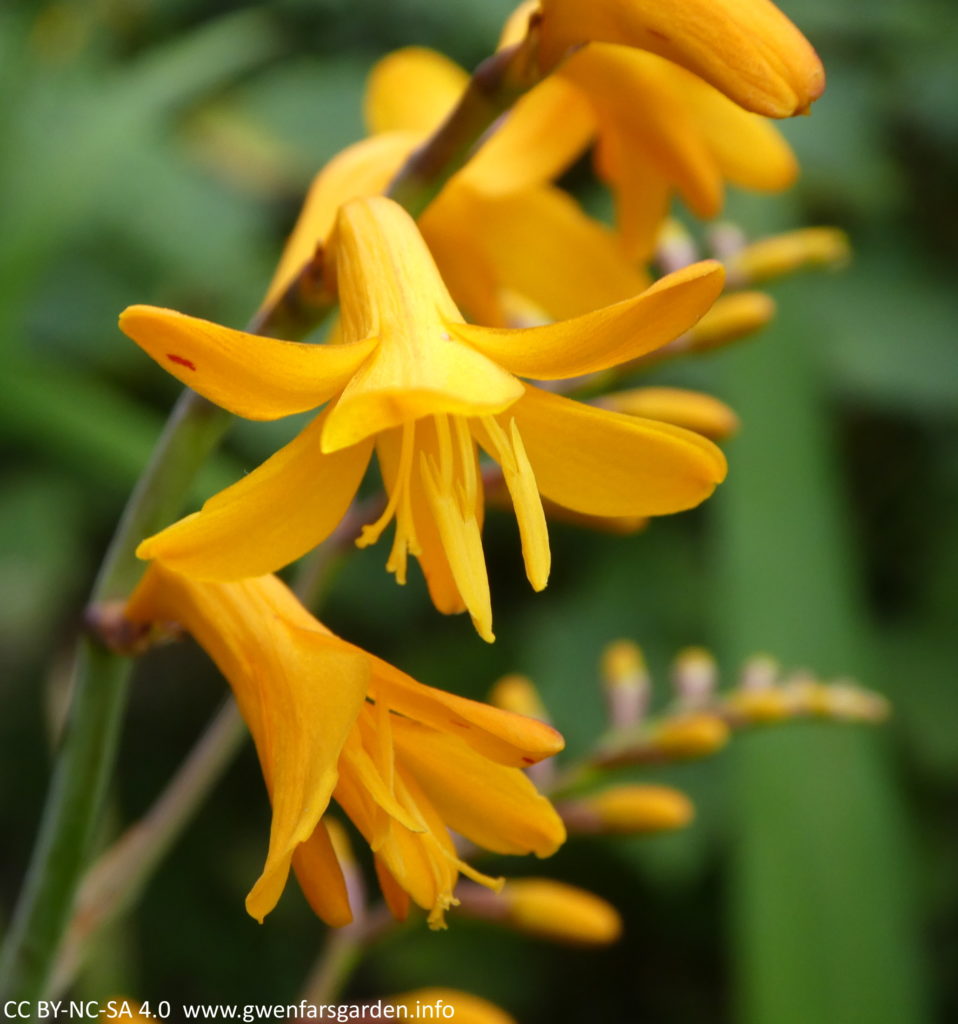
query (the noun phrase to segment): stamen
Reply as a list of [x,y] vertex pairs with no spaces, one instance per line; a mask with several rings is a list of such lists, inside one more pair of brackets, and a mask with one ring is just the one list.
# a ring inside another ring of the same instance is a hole
[[439,415],[434,417],[437,434],[439,455],[439,469],[442,491],[448,494],[452,489],[454,476],[453,453],[449,419],[446,415]]
[[395,514],[404,490],[408,487],[413,458],[415,427],[415,423],[404,423],[402,429],[402,434],[399,467],[387,505],[380,516],[374,523],[363,526],[360,537],[356,541],[356,547],[364,548],[378,541],[383,531]]
[[551,555],[546,520],[534,474],[514,419],[510,420],[509,435],[493,417],[483,417],[481,421],[493,450],[490,454],[499,462],[516,513],[527,577],[535,590],[540,591],[546,586],[551,566]]
[[463,499],[465,503],[465,509],[475,511],[477,504],[477,496],[479,483],[474,443],[466,421],[463,417],[456,416],[452,418],[462,471]]
[[480,635],[489,642],[495,640],[491,630],[491,601],[480,532],[473,508],[464,508],[465,498],[461,487],[458,497],[451,488],[445,490],[441,484],[441,473],[434,461],[423,452],[420,461],[421,474],[432,513],[435,520],[454,581]]

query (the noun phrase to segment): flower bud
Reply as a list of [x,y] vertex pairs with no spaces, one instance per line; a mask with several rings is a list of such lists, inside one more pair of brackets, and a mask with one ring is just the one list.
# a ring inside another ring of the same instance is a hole
[[655,785],[625,784],[608,788],[585,798],[560,805],[558,810],[572,833],[587,834],[626,835],[672,830],[685,827],[694,817],[694,808],[687,795],[670,787]]
[[668,759],[689,759],[709,756],[724,747],[729,738],[729,726],[717,715],[702,713],[694,713],[666,719],[658,725],[649,740],[649,745],[661,756]]
[[702,647],[688,647],[679,652],[674,661],[672,671],[673,684],[683,705],[689,708],[699,708],[708,703],[715,691],[717,684],[717,668],[715,660],[711,653]]
[[536,719],[543,722],[550,722],[550,716],[533,682],[526,676],[514,673],[504,676],[497,681],[490,692],[490,702],[497,707],[507,711]]
[[757,654],[749,658],[743,666],[740,677],[740,685],[742,689],[753,690],[764,690],[774,686],[780,674],[780,667],[778,662],[770,656],[765,654]]
[[641,649],[631,641],[619,640],[608,645],[602,653],[601,668],[611,724],[617,728],[624,728],[641,720],[648,707],[650,684],[649,676]]
[[736,432],[739,426],[739,418],[726,404],[707,394],[674,388],[658,387],[644,387],[614,393],[603,396],[599,403],[604,408],[619,412],[673,424],[700,434],[713,440],[721,440]]
[[705,351],[720,347],[751,335],[767,325],[775,315],[776,305],[771,297],[761,292],[753,291],[740,291],[721,296],[712,307],[689,331],[685,351]]
[[725,706],[734,717],[746,723],[759,724],[777,722],[793,716],[796,710],[794,700],[780,688],[768,687],[769,688],[743,689],[732,692],[726,697]]
[[890,704],[885,698],[878,694],[864,689],[851,682],[836,682],[827,688],[830,716],[839,720],[874,722],[880,722],[886,720],[890,714]]
[[575,945],[605,945],[618,940],[622,929],[621,919],[615,908],[605,900],[583,889],[553,880],[531,878],[508,881],[501,896],[506,908],[505,921],[518,931],[553,941]]
[[729,281],[740,284],[752,284],[787,275],[806,268],[841,266],[849,261],[851,250],[846,234],[837,228],[813,227],[788,232],[754,242],[746,246],[727,261]]

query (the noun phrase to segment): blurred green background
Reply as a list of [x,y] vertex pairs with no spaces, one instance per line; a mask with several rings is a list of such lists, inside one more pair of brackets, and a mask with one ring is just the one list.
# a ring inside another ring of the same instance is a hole
[[[643,643],[664,692],[668,657],[689,642],[713,646],[729,677],[744,656],[758,649],[829,675],[852,674],[891,697],[896,716],[880,730],[805,724],[749,735],[713,761],[656,773],[694,794],[699,818],[687,833],[648,840],[574,841],[549,863],[494,865],[513,874],[547,872],[601,892],[626,914],[626,938],[608,951],[565,951],[456,919],[446,935],[417,929],[379,946],[346,992],[353,999],[429,984],[460,985],[498,1001],[528,1024],[552,1021],[773,1024],[907,1024],[958,1020],[958,620],[958,372],[955,359],[958,135],[958,26],[949,0],[893,0],[864,10],[850,0],[792,0],[785,7],[823,54],[831,84],[811,117],[783,126],[803,161],[803,181],[788,198],[731,197],[727,213],[756,236],[798,224],[835,223],[851,233],[856,260],[845,272],[796,278],[774,288],[781,315],[760,338],[696,362],[661,368],[656,380],[707,388],[736,406],[745,428],[729,446],[731,477],[708,506],[625,540],[554,527],[555,571],[548,591],[533,600],[522,579],[513,523],[493,516],[487,535],[499,641],[487,648],[461,620],[436,620],[416,580],[403,592],[384,575],[382,544],[353,558],[337,577],[326,617],[334,628],[428,682],[479,697],[501,672],[521,669],[536,678],[573,753],[585,750],[603,725],[595,665],[601,645],[621,635]],[[343,145],[360,137],[362,80],[376,56],[410,42],[436,46],[470,67],[491,49],[510,0],[294,0],[264,5],[195,0],[112,0],[43,4],[12,0],[0,10],[0,329],[5,367],[0,429],[4,468],[0,506],[0,637],[3,649],[0,792],[3,826],[0,923],[8,919],[32,843],[47,780],[50,744],[85,594],[115,520],[176,393],[176,386],[114,328],[117,313],[130,302],[153,302],[238,326],[254,311],[310,175]],[[292,890],[262,928],[245,916],[242,900],[264,854],[268,810],[254,757],[247,749],[156,877],[139,912],[106,941],[82,986],[93,999],[121,992],[154,999],[271,1002],[294,998],[324,933]],[[223,697],[224,685],[186,645],[153,656],[133,691],[112,806],[115,823],[142,814]],[[196,490],[199,497],[254,465],[290,433],[287,424],[238,426]]]

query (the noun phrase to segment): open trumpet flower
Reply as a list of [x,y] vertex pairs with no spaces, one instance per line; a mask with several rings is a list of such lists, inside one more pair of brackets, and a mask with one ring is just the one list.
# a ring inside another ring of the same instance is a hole
[[207,651],[228,680],[253,737],[273,809],[268,851],[263,870],[246,899],[247,911],[261,922],[279,900],[292,867],[311,906],[328,924],[341,925],[352,919],[347,889],[331,839],[322,819],[332,798],[341,805],[374,849],[379,876],[390,906],[402,917],[411,900],[429,912],[431,925],[441,927],[460,873],[495,889],[501,884],[475,871],[457,857],[448,828],[495,852],[551,854],[566,836],[560,817],[520,769],[562,749],[562,736],[543,723],[424,686],[387,663],[335,636],[313,617],[276,577],[267,576],[236,583],[200,583],[154,562],[127,604],[126,615],[134,623],[179,623]]
[[163,366],[193,388],[241,417],[270,420],[328,403],[327,408],[292,441],[258,469],[208,501],[203,509],[143,542],[138,554],[200,579],[228,581],[268,573],[296,559],[328,536],[346,513],[375,448],[389,499],[381,516],[364,527],[358,545],[373,544],[393,520],[396,532],[386,567],[404,583],[409,554],[420,560],[434,604],[446,613],[468,610],[481,637],[493,640],[490,594],[482,546],[483,486],[478,448],[499,464],[515,508],[527,576],[536,591],[545,587],[550,569],[550,549],[541,498],[591,516],[661,515],[692,507],[706,498],[725,474],[725,457],[707,439],[673,426],[585,406],[519,379],[560,380],[608,368],[655,349],[692,327],[721,291],[723,272],[715,261],[701,262],[666,277],[633,298],[573,319],[530,329],[493,329],[463,322],[412,219],[397,205],[383,196],[351,201],[342,208],[328,253],[341,297],[341,344],[313,345],[260,338],[167,310],[135,305],[122,313],[121,327]]

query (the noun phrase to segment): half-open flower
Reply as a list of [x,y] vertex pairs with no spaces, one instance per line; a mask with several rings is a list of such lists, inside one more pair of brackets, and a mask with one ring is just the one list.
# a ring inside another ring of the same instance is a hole
[[816,53],[801,33],[770,0],[588,0],[540,0],[538,30],[543,68],[551,69],[573,49],[585,43],[598,42],[617,44],[649,51],[684,67],[711,84],[747,110],[773,117],[785,117],[804,112],[824,90],[824,72]]
[[208,501],[202,510],[143,542],[140,557],[162,559],[178,571],[208,580],[234,580],[275,570],[297,558],[327,537],[346,513],[375,447],[389,498],[383,514],[362,529],[359,546],[371,545],[394,519],[395,536],[387,567],[404,583],[409,554],[419,558],[435,605],[444,613],[468,610],[481,636],[492,641],[490,596],[481,540],[483,485],[477,445],[500,466],[517,515],[527,576],[537,591],[547,585],[550,550],[540,495],[576,512],[603,517],[658,515],[690,508],[707,498],[726,471],[723,454],[701,436],[667,424],[588,407],[519,379],[561,380],[609,368],[653,350],[690,328],[722,290],[720,265],[708,260],[668,276],[633,298],[573,319],[523,330],[486,328],[463,322],[412,219],[392,201],[376,196],[344,205],[330,249],[341,300],[341,343],[321,346],[264,339],[163,309],[133,306],[121,316],[121,328],[179,379],[232,412],[252,419],[273,419],[330,402],[320,416],[257,470]]
[[[496,275],[527,294],[548,296],[543,308],[557,317],[552,305],[561,288],[545,292],[533,269],[549,262],[548,250],[563,252],[562,237],[575,244],[570,212],[563,216],[548,182],[563,172],[594,139],[597,174],[614,189],[620,234],[629,260],[647,260],[675,192],[698,217],[714,217],[721,211],[725,184],[761,191],[787,189],[797,177],[797,161],[776,127],[764,117],[751,113],[689,70],[647,51],[596,43],[579,50],[514,106],[424,216],[420,224],[435,253],[445,253],[447,236],[461,242],[468,231],[474,241],[464,247],[472,259],[473,276],[478,252],[482,280]],[[445,57],[423,48],[410,48],[388,55],[372,70],[365,103],[371,129],[376,132],[423,131],[423,108],[440,122],[467,86],[468,77]],[[509,251],[525,253],[514,241],[520,231],[541,236],[540,222],[554,226],[536,259],[509,259]],[[603,257],[602,275],[615,282],[615,258]],[[575,297],[588,289],[562,283]],[[476,292],[476,283],[461,286],[464,296]],[[512,224],[512,244],[502,238]],[[496,258],[482,260],[483,248]],[[601,241],[591,247],[601,253]]]
[[341,805],[373,847],[387,899],[396,912],[403,915],[410,899],[427,910],[433,926],[442,926],[444,910],[455,903],[454,890],[459,873],[496,888],[499,883],[472,870],[457,857],[448,828],[496,852],[551,854],[564,839],[564,827],[550,803],[539,795],[521,768],[559,751],[562,736],[543,723],[424,686],[388,664],[332,634],[308,612],[278,578],[268,576],[235,583],[200,583],[154,562],[127,604],[126,616],[137,623],[178,623],[194,636],[226,676],[253,737],[273,809],[268,852],[262,873],[247,897],[247,911],[260,922],[277,904],[292,866],[313,909],[331,925],[347,924],[351,915],[345,882],[328,831],[321,820],[332,797]]

